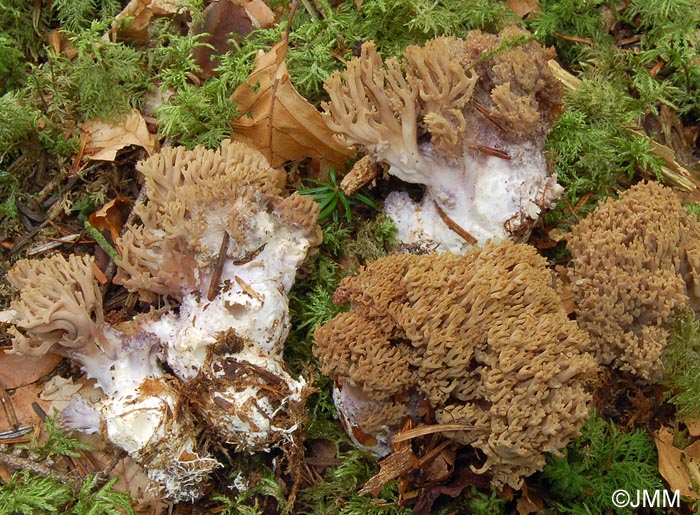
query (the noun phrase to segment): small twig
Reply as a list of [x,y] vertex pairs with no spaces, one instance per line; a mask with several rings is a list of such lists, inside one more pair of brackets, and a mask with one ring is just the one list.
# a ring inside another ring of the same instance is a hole
[[0,465],[3,465],[14,470],[25,470],[44,477],[53,477],[58,479],[62,482],[72,484],[76,482],[77,478],[71,475],[56,471],[49,467],[26,458],[23,458],[3,452],[0,452]]
[[264,243],[250,253],[240,258],[233,261],[232,265],[239,266],[248,263],[254,259],[263,251],[267,244],[268,243]]
[[491,115],[485,106],[484,106],[476,100],[474,98],[470,99],[470,103],[475,109],[500,130],[504,132],[508,132],[506,128],[497,120]]
[[471,150],[475,150],[490,156],[498,157],[505,160],[512,160],[512,157],[507,153],[501,150],[491,147],[480,145],[471,145],[466,148]]
[[[317,21],[320,19],[319,13],[317,11],[314,6],[313,7],[309,1],[310,0],[301,0],[301,1],[309,15]],[[295,8],[297,2],[293,2],[294,6],[293,8]]]
[[[14,255],[18,252],[43,229],[62,213],[61,202],[58,202],[50,208],[46,219],[39,225],[29,232],[16,243],[13,246],[10,251],[10,255]],[[74,175],[68,182],[64,191],[64,195],[66,195],[70,189],[74,186],[80,177],[79,175]]]
[[405,441],[418,437],[441,432],[462,431],[472,431],[476,429],[476,427],[472,425],[461,424],[457,423],[449,423],[447,424],[439,424],[419,426],[397,434],[392,437],[392,444],[396,444]]
[[86,220],[84,223],[84,227],[87,233],[108,255],[113,261],[120,261],[121,257],[114,247],[109,243],[99,230],[92,225]]
[[587,45],[592,47],[596,44],[591,40],[573,36],[570,36],[556,32],[552,34],[557,37],[567,41],[579,43]]
[[94,483],[96,485],[101,485],[109,480],[109,476],[118,463],[127,456],[126,450],[118,449],[113,457],[104,469],[100,471],[95,474]]
[[433,202],[438,213],[441,218],[450,229],[461,237],[470,244],[473,245],[477,244],[478,240],[472,235],[448,216],[440,207],[434,199]]
[[228,246],[230,238],[229,234],[225,229],[224,231],[222,241],[212,277],[211,278],[207,294],[207,298],[209,301],[213,301],[217,294],[220,281],[227,255]]
[[419,458],[418,463],[420,469],[427,463],[431,461],[437,457],[445,448],[455,443],[449,439],[444,441],[439,445],[431,450],[423,456]]
[[295,0],[293,0],[291,6],[290,12],[289,12],[287,24],[284,35],[284,41],[288,43],[289,37],[291,30],[291,26],[294,15],[298,7],[298,2]]

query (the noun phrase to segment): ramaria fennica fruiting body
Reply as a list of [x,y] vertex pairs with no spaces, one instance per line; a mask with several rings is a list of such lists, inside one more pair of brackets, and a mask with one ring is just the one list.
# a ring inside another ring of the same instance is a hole
[[13,325],[9,330],[13,337],[13,352],[28,355],[41,355],[50,350],[74,359],[90,378],[94,378],[106,396],[95,409],[78,398],[63,412],[63,421],[67,427],[89,433],[101,433],[113,444],[123,449],[142,466],[164,497],[174,500],[191,500],[201,495],[207,476],[219,463],[198,449],[196,441],[198,434],[193,417],[172,378],[168,378],[156,358],[160,345],[153,336],[143,332],[136,322],[119,329],[104,322],[100,291],[93,275],[94,260],[72,256],[67,260],[59,255],[40,260],[21,260],[8,274],[9,282],[20,290],[20,297],[5,314]]
[[[20,262],[8,277],[21,292],[20,299],[1,318],[13,324],[14,351],[33,355],[54,348],[78,362],[106,393],[97,411],[77,399],[62,415],[66,426],[88,432],[100,431],[112,443],[124,449],[143,466],[166,498],[173,500],[194,499],[202,492],[206,476],[218,463],[198,450],[196,441],[203,428],[240,450],[257,451],[289,443],[298,428],[307,389],[305,379],[291,377],[282,360],[283,343],[290,329],[287,294],[308,251],[321,242],[321,232],[316,223],[319,208],[313,200],[297,195],[282,197],[285,174],[268,166],[262,154],[244,145],[225,140],[219,150],[166,148],[137,166],[146,178],[146,202],[134,209],[139,221],[129,225],[118,243],[122,253],[116,281],[150,301],[162,296],[179,303],[114,327],[104,323],[99,290],[92,274],[93,261],[75,256]],[[165,363],[176,377],[165,376]]]
[[566,246],[572,254],[571,285],[579,324],[590,334],[595,355],[601,364],[610,364],[648,380],[658,380],[664,375],[660,356],[669,336],[664,323],[691,300],[695,302],[700,298],[700,224],[694,215],[688,215],[673,190],[654,182],[636,184],[621,195],[619,200],[609,199],[599,205],[594,212],[574,227]]
[[339,134],[339,142],[357,146],[390,166],[389,173],[407,182],[426,185],[426,191],[421,204],[416,204],[404,192],[392,192],[386,200],[385,209],[398,226],[398,237],[402,242],[433,241],[439,243],[439,251],[463,252],[472,245],[509,238],[516,240],[525,238],[543,209],[551,206],[562,190],[548,170],[543,150],[546,133],[561,111],[561,89],[545,63],[555,55],[528,38],[528,33],[509,27],[496,36],[472,30],[464,39],[440,37],[427,42],[424,46],[408,46],[401,62],[394,57],[385,61],[378,55],[372,42],[364,43],[360,56],[352,59],[343,73],[335,72],[324,84],[331,100],[323,105],[327,125]]
[[195,397],[201,414],[224,440],[242,450],[264,450],[289,440],[296,428],[306,382],[289,376],[282,359],[283,343],[289,331],[288,292],[308,251],[321,242],[321,231],[317,225],[318,207],[312,199],[295,194],[285,198],[280,195],[286,179],[284,172],[270,168],[262,154],[242,144],[225,140],[219,150],[168,148],[138,165],[145,177],[148,201],[134,210],[142,221],[129,227],[122,240],[123,258],[116,281],[150,299],[157,293],[181,300],[179,307],[144,326],[161,341],[167,363]]
[[460,256],[449,253],[426,255],[392,255],[372,262],[352,277],[344,279],[335,293],[337,302],[350,302],[351,312],[342,313],[314,332],[315,351],[324,373],[336,378],[335,402],[351,436],[378,455],[389,452],[388,440],[408,416],[416,417],[420,403],[427,400],[435,411],[436,422],[463,424],[473,429],[450,433],[450,438],[480,450],[487,458],[478,472],[491,472],[494,486],[506,484],[519,488],[523,477],[541,469],[545,462],[544,453],[561,450],[577,434],[587,415],[589,396],[583,387],[598,369],[594,359],[585,352],[590,346],[589,337],[568,318],[552,285],[552,278],[545,259],[531,246],[507,241],[475,248]]

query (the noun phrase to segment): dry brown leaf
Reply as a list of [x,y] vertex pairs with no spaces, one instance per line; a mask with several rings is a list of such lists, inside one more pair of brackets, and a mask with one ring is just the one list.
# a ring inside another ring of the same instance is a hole
[[146,122],[143,117],[137,110],[133,110],[120,122],[112,124],[96,120],[91,120],[84,123],[81,128],[88,140],[85,150],[85,155],[88,159],[108,161],[114,161],[119,150],[131,145],[143,147],[149,155],[157,152],[159,148],[158,140],[149,132]]
[[[177,5],[182,3],[178,0],[131,0],[123,10],[116,16],[112,28],[112,36],[116,39],[117,35],[120,37],[144,43],[148,41],[148,27],[153,17],[157,15],[172,15],[177,13],[182,8]],[[120,20],[131,18],[130,24],[122,26]]]
[[254,30],[271,27],[274,21],[274,12],[261,0],[221,0],[210,3],[204,10],[202,14],[202,20],[194,25],[194,34],[203,36],[200,41],[203,45],[193,49],[193,59],[202,70],[196,74],[201,78],[205,79],[214,76],[216,68],[220,65],[220,60],[216,57],[227,52],[236,52],[236,47],[232,41],[238,35],[240,40]]
[[518,499],[516,505],[516,510],[519,515],[527,515],[544,513],[544,502],[538,497],[530,493],[526,483],[523,483],[521,495]]
[[690,436],[696,437],[700,435],[700,419],[693,419],[685,420],[684,422],[688,430]]
[[269,27],[273,25],[275,18],[273,12],[263,0],[237,0],[240,1],[254,25],[257,29]]
[[421,472],[425,481],[429,483],[439,483],[450,478],[454,471],[455,455],[455,451],[453,447],[441,448],[439,453],[426,462],[424,461],[425,457],[421,457],[419,464],[421,468]]
[[239,86],[230,98],[236,102],[238,111],[244,114],[232,122],[232,138],[248,144],[261,151],[274,168],[290,161],[300,160],[309,157],[321,162],[322,166],[331,165],[339,167],[354,153],[351,149],[342,146],[333,140],[333,132],[326,126],[320,113],[297,92],[291,84],[285,61],[288,43],[284,40],[274,45],[268,53],[260,51],[256,57],[254,68],[247,81]]
[[692,455],[698,454],[698,449],[694,447],[695,443],[688,448],[688,453],[677,448],[673,444],[673,433],[667,428],[663,427],[655,434],[655,441],[657,449],[659,462],[659,471],[661,475],[667,482],[672,490],[679,490],[681,495],[695,500],[700,499],[700,495],[693,488],[693,483],[691,476],[697,481],[700,477],[700,460]]
[[66,378],[56,375],[50,381],[45,384],[43,389],[39,396],[40,399],[51,402],[49,414],[55,410],[60,412],[65,408],[78,393],[83,388],[83,384],[78,383],[74,383],[72,378]]
[[101,231],[105,230],[109,230],[113,242],[116,242],[118,239],[125,220],[128,215],[131,206],[131,202],[125,198],[119,197],[107,203],[99,210],[89,216],[89,222],[92,226]]
[[521,17],[524,17],[533,12],[540,12],[539,0],[507,0],[507,7],[516,14]]
[[33,383],[50,373],[58,364],[62,358],[56,354],[48,353],[42,356],[25,356],[17,354],[10,354],[0,351],[0,384],[8,389],[13,389],[25,386]]
[[0,351],[0,384],[7,389],[15,389],[35,382],[42,377],[50,373],[58,364],[62,358],[56,354],[48,353],[42,356],[33,357],[14,354],[10,354]]

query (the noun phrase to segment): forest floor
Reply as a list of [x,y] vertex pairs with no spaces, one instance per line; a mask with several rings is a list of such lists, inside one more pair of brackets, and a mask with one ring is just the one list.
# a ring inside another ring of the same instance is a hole
[[[558,271],[571,265],[566,243],[572,227],[591,213],[600,200],[617,196],[642,180],[658,181],[673,188],[692,217],[700,211],[700,13],[696,0],[302,0],[298,3],[279,0],[58,0],[48,1],[0,0],[0,310],[8,310],[18,294],[6,274],[21,259],[41,259],[56,254],[93,256],[106,319],[116,324],[153,307],[114,282],[119,237],[143,198],[143,182],[136,164],[166,146],[217,148],[226,137],[245,142],[261,150],[272,166],[287,171],[286,192],[300,191],[321,203],[323,243],[304,265],[290,294],[291,327],[284,356],[291,374],[302,375],[315,387],[307,400],[304,421],[289,444],[269,452],[241,453],[216,441],[208,444],[223,466],[215,471],[200,500],[170,504],[151,492],[142,468],[95,436],[66,435],[54,426],[53,417],[78,392],[85,398],[99,398],[100,392],[73,361],[51,353],[36,357],[2,353],[13,345],[7,316],[0,323],[0,515],[45,513],[90,514],[367,514],[692,513],[700,506],[700,387],[700,324],[689,312],[667,321],[671,335],[664,380],[649,382],[608,367],[597,377],[589,421],[560,456],[549,455],[544,470],[526,478],[521,488],[491,489],[489,476],[468,472],[476,451],[449,443],[440,433],[411,440],[412,465],[382,464],[353,445],[338,419],[331,394],[333,380],[322,375],[312,349],[312,332],[344,309],[331,301],[338,283],[364,265],[391,253],[396,245],[395,226],[380,211],[387,193],[400,188],[419,196],[421,189],[388,177],[379,164],[358,192],[345,194],[339,184],[360,155],[335,143],[319,112],[328,98],[322,84],[334,71],[342,71],[364,42],[373,41],[384,60],[441,35],[461,37],[471,30],[495,33],[512,24],[530,32],[534,41],[557,50],[552,67],[565,92],[563,113],[549,133],[545,153],[564,190],[561,200],[537,222],[529,241]],[[636,508],[633,500],[639,492],[662,495]],[[633,497],[615,505],[618,490]],[[372,477],[372,494],[361,490]]]

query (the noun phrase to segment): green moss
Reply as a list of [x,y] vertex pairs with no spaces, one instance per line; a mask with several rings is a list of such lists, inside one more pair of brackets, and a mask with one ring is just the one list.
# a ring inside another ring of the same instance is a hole
[[0,96],[0,155],[11,153],[18,144],[26,140],[35,129],[40,113],[24,103],[19,93],[15,91]]
[[500,515],[505,513],[506,504],[506,500],[499,497],[495,491],[487,493],[482,492],[472,486],[466,495],[464,504],[469,514],[476,515]]
[[575,206],[585,197],[585,207],[578,213],[581,217],[593,209],[598,201],[604,199],[613,192],[618,183],[629,181],[637,174],[643,173],[655,175],[661,180],[661,160],[651,154],[650,141],[639,137],[623,128],[635,124],[643,113],[643,105],[609,82],[596,80],[583,80],[578,91],[568,94],[565,98],[567,110],[556,123],[548,137],[546,148],[550,154],[559,183],[564,187],[568,203],[560,201],[556,210],[547,214],[547,223],[561,223],[570,225],[576,222],[568,206]]
[[73,497],[70,486],[52,478],[47,478],[34,475],[27,471],[13,473],[9,483],[0,488],[0,515],[32,515],[48,513],[57,513],[60,508],[70,501]]
[[[0,515],[40,515],[54,513],[69,515],[135,515],[129,494],[113,490],[117,478],[112,479],[103,484],[98,484],[94,475],[89,475],[75,484],[68,483],[52,476],[44,477],[27,470],[14,473],[7,484],[0,483]],[[24,446],[32,460],[41,463],[47,469],[51,464],[50,458],[58,456],[79,457],[78,450],[93,449],[57,429],[52,419],[47,419],[45,426],[45,439],[40,443],[33,437],[31,444]]]
[[675,318],[669,325],[670,334],[668,344],[662,355],[666,376],[664,383],[668,388],[667,397],[670,402],[675,405],[678,414],[681,418],[686,419],[697,417],[700,413],[700,321],[690,309]]
[[324,474],[323,480],[302,492],[299,502],[301,509],[299,513],[335,515],[401,515],[410,513],[410,508],[400,508],[396,502],[398,494],[396,483],[394,482],[384,487],[378,498],[367,495],[362,496],[356,493],[368,479],[378,471],[376,460],[365,453],[356,449],[352,449],[346,452],[340,452],[337,457],[342,463],[336,467],[329,468]]
[[528,28],[545,44],[555,46],[560,57],[568,64],[577,65],[580,60],[580,54],[585,47],[584,43],[573,41],[565,37],[581,38],[598,44],[607,45],[612,44],[612,38],[607,34],[610,27],[610,21],[606,21],[603,10],[610,2],[606,0],[544,0],[539,3],[540,12],[528,18]]
[[363,262],[373,261],[388,254],[398,242],[397,235],[397,227],[391,218],[384,214],[380,214],[372,220],[361,221],[355,238],[347,244],[347,251],[357,257]]
[[54,0],[51,5],[56,14],[57,19],[63,29],[74,32],[89,28],[92,22],[96,20],[105,20],[110,19],[120,12],[122,6],[118,0]]
[[615,509],[611,501],[612,494],[617,490],[632,492],[643,490],[651,491],[663,489],[664,485],[658,474],[658,466],[654,443],[645,430],[639,429],[624,433],[615,426],[592,413],[582,428],[582,435],[570,443],[561,457],[550,455],[547,459],[547,464],[538,479],[545,490],[551,493],[560,512],[581,514],[614,512],[620,514],[633,513],[631,508]]

